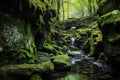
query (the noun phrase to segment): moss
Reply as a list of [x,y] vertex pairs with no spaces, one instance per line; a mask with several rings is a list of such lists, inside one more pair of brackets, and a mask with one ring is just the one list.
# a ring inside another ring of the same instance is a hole
[[73,36],[72,32],[71,34],[63,34],[64,36],[63,40],[68,40]]
[[40,63],[50,61],[50,55],[48,53],[44,52],[36,52],[35,57],[35,63]]
[[42,80],[41,76],[38,74],[33,75],[30,79],[31,80]]
[[[29,50],[25,49],[8,49],[7,53],[6,51],[4,55],[4,56],[8,56],[3,59],[9,60],[7,61],[8,62],[4,64],[12,64],[15,63],[13,64],[18,63],[34,63],[34,58],[35,60],[34,53],[31,53]],[[5,62],[2,63],[3,65],[4,63]]]
[[108,39],[109,42],[113,42],[119,40],[120,40],[120,35],[115,35],[117,36],[110,36]]
[[93,33],[93,34],[95,37],[94,36],[95,42],[94,40],[94,45],[97,44],[99,43],[97,42],[101,42],[103,37],[102,38],[102,34],[100,30],[95,30]]
[[61,54],[62,52],[61,53],[62,49],[61,47],[56,45],[57,44],[52,44],[49,42],[44,42],[43,47],[44,50],[49,53],[57,54]]
[[50,62],[44,62],[40,64],[18,64],[10,65],[2,66],[1,65],[0,70],[2,73],[0,73],[0,75],[6,75],[11,73],[12,74],[17,74],[30,75],[34,72],[38,72],[51,71],[55,68],[54,67],[53,63],[49,61]]
[[22,49],[16,51],[19,56],[18,55],[18,59],[22,62],[30,63],[34,63],[34,53],[31,53],[30,51]]
[[93,35],[93,31],[91,34],[90,45],[90,52],[88,56],[90,56],[94,54],[94,51],[95,47],[93,43],[94,43]]
[[64,64],[62,65],[60,65],[66,67],[71,66],[70,59],[70,57],[66,54],[62,54],[64,55],[60,55],[54,56],[52,58],[54,63],[60,64]]
[[107,2],[107,0],[102,0],[99,2],[99,6],[101,6]]
[[53,71],[54,70],[54,66],[53,63],[49,62],[43,62],[42,64],[44,72],[45,71]]
[[53,52],[54,48],[54,47],[49,44],[45,43],[43,46],[43,48],[47,49],[49,51]]
[[102,16],[98,19],[98,23],[99,21],[101,25],[101,27],[105,25],[105,24],[116,23],[120,21],[120,11],[116,10],[111,12],[110,12]]

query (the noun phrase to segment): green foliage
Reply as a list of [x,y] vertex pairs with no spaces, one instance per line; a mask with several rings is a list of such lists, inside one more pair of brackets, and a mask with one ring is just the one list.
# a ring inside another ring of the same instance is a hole
[[43,3],[39,0],[29,0],[29,4],[31,8],[33,6],[35,9],[36,11],[37,8],[41,10],[42,10],[42,12],[46,10],[46,7],[44,3]]

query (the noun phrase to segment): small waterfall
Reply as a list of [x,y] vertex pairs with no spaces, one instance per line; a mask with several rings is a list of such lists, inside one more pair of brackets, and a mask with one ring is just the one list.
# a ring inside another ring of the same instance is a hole
[[71,59],[71,63],[74,64],[78,61],[80,62],[81,61],[88,58],[88,56],[84,54],[75,54],[73,58]]
[[76,40],[73,36],[71,39],[71,46],[75,46],[75,40]]

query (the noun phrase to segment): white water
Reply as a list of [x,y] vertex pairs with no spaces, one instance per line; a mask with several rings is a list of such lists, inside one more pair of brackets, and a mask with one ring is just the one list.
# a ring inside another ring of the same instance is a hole
[[[88,58],[88,56],[82,53],[80,52],[82,51],[74,51],[73,55],[75,56],[71,59],[71,63],[74,64],[78,61],[81,61]],[[75,53],[76,53],[76,54],[75,55]]]
[[73,36],[71,39],[71,46],[75,46],[75,38]]

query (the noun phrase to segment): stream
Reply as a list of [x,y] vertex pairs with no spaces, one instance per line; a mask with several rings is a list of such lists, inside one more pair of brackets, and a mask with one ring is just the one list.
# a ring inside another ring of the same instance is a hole
[[48,78],[49,79],[44,79],[47,80],[114,80],[112,76],[111,75],[112,71],[111,67],[107,64],[105,63],[104,65],[96,61],[89,60],[89,57],[88,59],[87,55],[84,54],[79,51],[72,51],[75,53],[74,56],[71,57],[71,64],[72,62],[71,70],[67,72],[63,72],[61,71],[52,73]]

